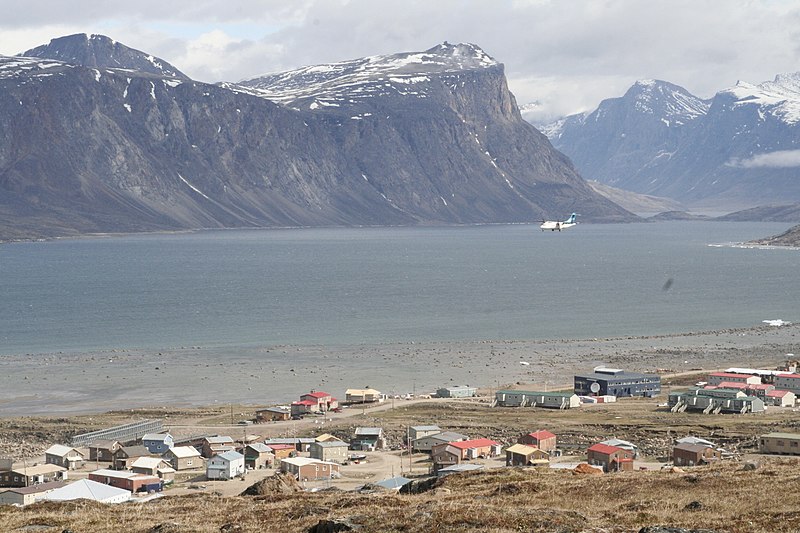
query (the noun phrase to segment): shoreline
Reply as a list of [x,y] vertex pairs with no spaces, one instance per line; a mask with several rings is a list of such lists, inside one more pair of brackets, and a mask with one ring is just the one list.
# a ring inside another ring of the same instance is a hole
[[375,388],[386,394],[426,394],[448,385],[469,385],[489,390],[513,384],[535,390],[571,383],[573,374],[603,365],[635,371],[670,370],[675,373],[697,370],[713,370],[733,366],[772,366],[800,350],[800,325],[789,324],[667,334],[586,339],[496,340],[338,345],[284,345],[224,348],[194,347],[165,350],[103,350],[87,352],[0,356],[6,370],[0,377],[0,417],[86,414],[142,408],[195,407],[229,403],[258,406],[290,403],[309,390],[323,390],[341,398],[347,388]]

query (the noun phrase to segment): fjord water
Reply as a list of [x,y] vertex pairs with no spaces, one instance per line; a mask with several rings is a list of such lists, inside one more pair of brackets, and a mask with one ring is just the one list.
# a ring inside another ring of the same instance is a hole
[[350,228],[212,231],[184,234],[157,234],[6,244],[0,247],[0,354],[67,352],[124,348],[165,349],[186,346],[232,348],[280,344],[337,344],[498,339],[585,338],[672,333],[758,325],[765,319],[798,320],[800,251],[793,250],[708,246],[744,241],[785,231],[789,224],[763,223],[670,222],[649,224],[603,225],[582,224],[566,232],[540,232],[536,226],[514,225],[422,228]]

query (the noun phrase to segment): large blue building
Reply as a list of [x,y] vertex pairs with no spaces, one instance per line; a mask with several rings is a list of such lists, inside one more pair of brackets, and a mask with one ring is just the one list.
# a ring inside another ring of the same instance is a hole
[[574,392],[579,395],[610,395],[620,397],[640,396],[651,397],[659,395],[661,391],[660,375],[629,372],[620,369],[596,368],[591,374],[574,375]]

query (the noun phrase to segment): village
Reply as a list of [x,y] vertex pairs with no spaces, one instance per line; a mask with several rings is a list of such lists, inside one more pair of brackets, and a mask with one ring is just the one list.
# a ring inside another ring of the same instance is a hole
[[[257,483],[272,477],[292,478],[305,491],[327,490],[409,492],[423,480],[433,480],[455,474],[509,467],[558,470],[591,475],[650,470],[680,471],[721,462],[753,463],[769,455],[800,455],[800,434],[789,431],[795,424],[800,383],[797,362],[788,361],[776,370],[739,368],[669,379],[669,392],[664,394],[661,373],[646,374],[601,367],[574,376],[573,390],[533,391],[514,388],[483,390],[468,386],[444,386],[432,394],[392,396],[371,388],[346,390],[342,401],[325,391],[310,391],[289,404],[252,409],[247,418],[236,420],[233,412],[215,425],[184,424],[174,420],[145,419],[74,435],[69,442],[53,442],[37,456],[0,458],[0,505],[26,506],[39,501],[93,500],[105,503],[144,502],[166,496],[208,492],[230,497],[241,494]],[[666,427],[666,438],[635,440],[631,412]],[[758,417],[774,417],[764,426],[787,431],[743,432],[742,425],[758,426]],[[724,426],[708,432],[710,418],[734,420],[736,431],[727,433]],[[511,417],[501,430],[480,425],[481,419]],[[580,431],[591,420],[601,431]]]

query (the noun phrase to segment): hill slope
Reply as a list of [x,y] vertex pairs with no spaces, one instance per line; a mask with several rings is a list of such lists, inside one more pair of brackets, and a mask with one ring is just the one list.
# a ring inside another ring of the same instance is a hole
[[[365,61],[344,62],[340,72],[327,72],[322,89],[296,73],[263,78],[260,83],[210,85],[189,80],[168,64],[104,38],[72,36],[33,50],[37,58],[0,56],[0,239],[82,233],[225,227],[426,224],[525,222],[578,210],[586,220],[633,220],[632,214],[593,192],[565,157],[553,149],[546,138],[523,120],[506,85],[502,66],[473,45],[441,45],[421,54],[402,54],[365,60],[378,65],[365,83],[348,86],[348,71]],[[338,103],[324,97],[332,86],[343,100]],[[282,82],[282,97],[267,91],[278,83]],[[429,58],[415,63],[407,58],[418,55]],[[401,72],[390,65],[407,62]]]

